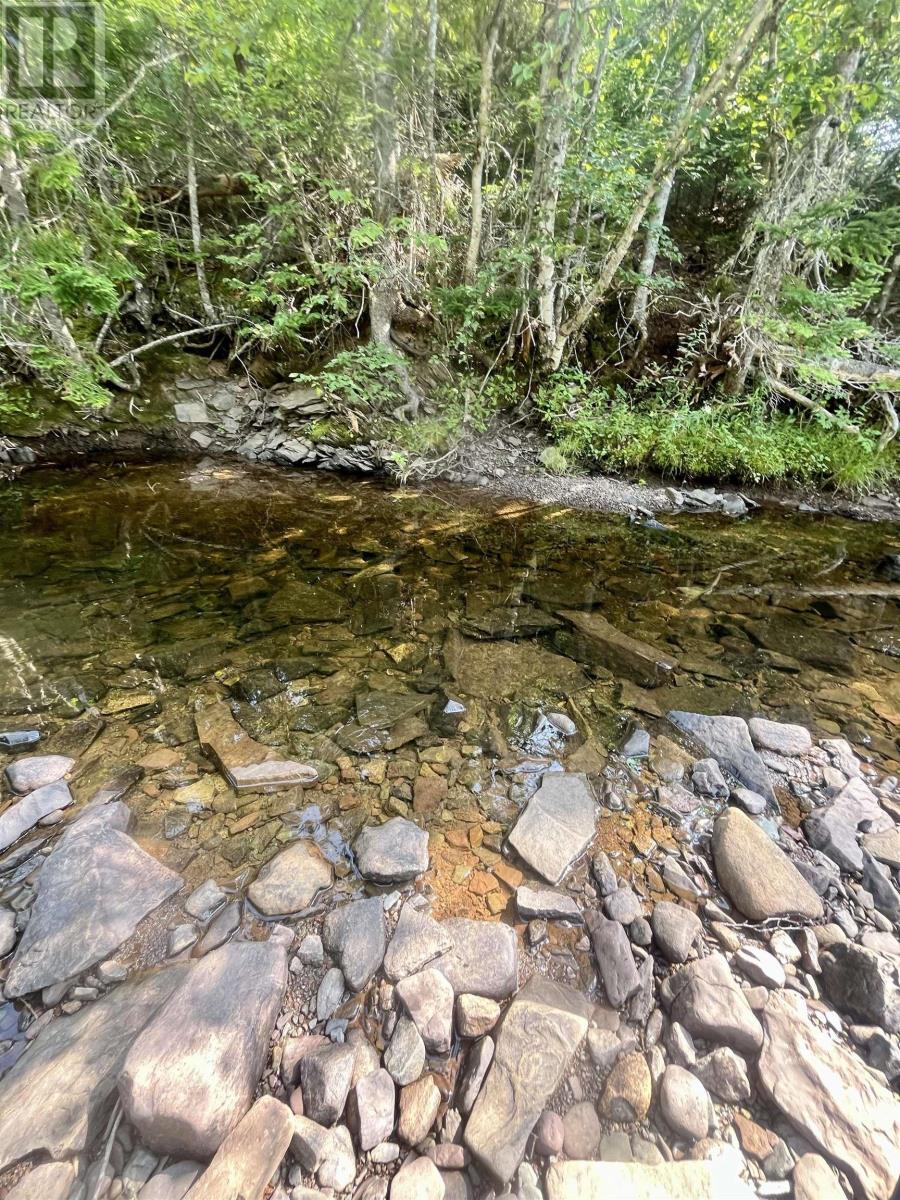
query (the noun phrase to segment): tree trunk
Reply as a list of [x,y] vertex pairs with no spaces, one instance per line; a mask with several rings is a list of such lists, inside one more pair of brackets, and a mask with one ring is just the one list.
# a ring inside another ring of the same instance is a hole
[[637,202],[625,227],[601,264],[596,281],[574,314],[560,328],[550,361],[551,368],[557,369],[561,363],[568,342],[579,335],[606,294],[618,269],[632,245],[641,223],[666,175],[678,166],[692,144],[689,136],[696,121],[702,129],[707,125],[714,110],[720,109],[733,90],[763,31],[765,24],[777,7],[778,0],[756,0],[747,23],[727,54],[704,86],[695,96],[681,120],[677,123],[657,160],[646,188]]
[[211,299],[202,252],[202,235],[199,215],[194,141],[192,120],[189,115],[187,133],[187,186],[191,232],[199,296],[204,314],[208,322],[213,322],[218,318]]
[[[641,282],[636,289],[629,316],[640,342],[646,341],[650,290],[649,282],[654,270],[669,201],[675,177],[674,166],[664,177],[651,206],[639,271]],[[703,43],[702,28],[698,25],[691,42],[689,58],[682,72],[676,96],[675,119],[677,123],[682,119],[689,103],[694,84]]]
[[[369,309],[371,335],[374,342],[393,352],[391,330],[400,295],[401,249],[393,222],[399,210],[398,167],[400,155],[394,86],[393,22],[389,0],[383,0],[382,11],[381,41],[374,91],[374,113],[373,128],[375,179],[374,216],[381,226],[379,271],[371,283]],[[412,417],[417,415],[421,399],[411,381],[405,365],[398,357],[395,368],[398,384],[406,402],[397,412]]]
[[470,237],[464,267],[463,281],[469,286],[473,285],[476,275],[480,253],[483,229],[483,179],[490,137],[494,63],[504,11],[505,0],[498,0],[494,12],[484,36],[481,57],[481,75],[476,150],[472,171],[471,188],[471,222]]
[[425,124],[426,148],[433,176],[435,173],[435,104],[438,21],[438,0],[429,0],[426,69],[426,105]]

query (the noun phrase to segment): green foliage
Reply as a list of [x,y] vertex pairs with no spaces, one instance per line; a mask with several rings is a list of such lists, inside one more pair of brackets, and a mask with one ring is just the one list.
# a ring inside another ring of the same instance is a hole
[[396,370],[402,360],[397,354],[377,343],[370,343],[350,350],[340,352],[332,358],[319,374],[297,373],[294,377],[297,382],[311,385],[321,390],[323,395],[339,406],[374,414],[393,404],[399,403],[400,398]]

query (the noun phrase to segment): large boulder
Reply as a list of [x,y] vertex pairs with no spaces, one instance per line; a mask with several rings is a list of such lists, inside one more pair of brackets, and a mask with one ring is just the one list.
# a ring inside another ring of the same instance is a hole
[[125,1111],[144,1143],[160,1153],[209,1159],[249,1109],[269,1051],[269,1038],[280,1008],[287,980],[286,949],[272,939],[266,942],[233,942],[207,955],[134,1043],[123,1068],[119,1088]]
[[187,977],[189,966],[179,965],[118,986],[114,991],[70,1016],[57,1018],[41,1031],[26,1054],[10,1069],[0,1084],[0,1171],[29,1155],[42,1153],[57,1160],[87,1151],[107,1121],[114,1099],[117,1080],[126,1055],[138,1034]]
[[266,916],[278,916],[298,913],[308,908],[320,891],[332,885],[333,869],[312,841],[298,840],[282,850],[261,869],[257,878],[248,890],[248,898],[255,907]]
[[718,817],[715,823],[712,840],[713,859],[720,885],[739,910],[752,920],[763,920],[778,917],[797,916],[815,920],[821,919],[824,910],[821,899],[774,841],[739,808],[729,808]]
[[515,931],[509,926],[496,922],[477,921],[464,918],[452,918],[441,922],[441,927],[452,939],[452,949],[435,960],[431,965],[448,979],[456,995],[473,994],[495,1000],[503,1000],[514,993],[518,985],[518,951]]
[[353,901],[329,912],[324,923],[322,936],[326,950],[339,965],[350,989],[355,992],[361,990],[369,981],[382,964],[386,947],[386,934],[383,903],[379,897]]
[[269,1181],[281,1162],[290,1144],[294,1126],[293,1114],[288,1106],[269,1096],[260,1097],[219,1147],[209,1167],[189,1191],[184,1200],[261,1200]]
[[395,817],[379,826],[367,826],[358,835],[354,848],[358,870],[363,877],[381,884],[409,882],[429,868],[428,833],[405,818]]
[[37,896],[7,977],[4,993],[9,997],[18,997],[77,976],[118,949],[135,930],[140,921],[182,887],[182,878],[156,861],[116,826],[118,813],[100,811],[80,820],[64,835],[42,867],[37,880]]
[[582,855],[595,836],[598,810],[593,790],[586,776],[582,774],[554,772],[545,775],[540,788],[531,799],[508,837],[509,843],[525,862],[551,884],[558,884],[573,862]]
[[746,721],[734,716],[713,716],[677,710],[668,712],[668,720],[707,750],[723,770],[741,784],[762,796],[771,804],[775,798],[767,767],[753,745]]
[[771,992],[762,1014],[765,1036],[758,1064],[759,1079],[763,1093],[802,1135],[848,1175],[858,1195],[869,1200],[892,1200],[900,1174],[900,1101],[854,1053],[813,1026],[807,1018],[805,1003],[795,993]]
[[535,975],[518,995],[506,1013],[496,1041],[494,1058],[466,1126],[464,1144],[495,1179],[506,1183],[521,1162],[528,1138],[545,1105],[562,1080],[587,1031],[592,1006],[580,993]]

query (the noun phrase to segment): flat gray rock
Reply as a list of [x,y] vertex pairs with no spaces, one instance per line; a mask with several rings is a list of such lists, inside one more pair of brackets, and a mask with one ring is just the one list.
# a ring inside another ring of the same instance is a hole
[[552,1164],[547,1172],[545,1189],[547,1200],[627,1200],[755,1200],[756,1192],[741,1180],[736,1163],[725,1159],[664,1163],[657,1165],[634,1163],[576,1161]]
[[350,1096],[350,1123],[361,1151],[366,1152],[390,1138],[394,1128],[396,1103],[396,1088],[390,1075],[385,1069],[381,1068],[360,1079]]
[[562,919],[581,924],[583,920],[582,914],[576,903],[570,896],[549,888],[535,888],[523,883],[516,889],[516,904],[519,915],[526,920],[535,919]]
[[598,912],[589,912],[586,918],[587,929],[592,939],[593,947],[604,989],[610,1004],[615,1008],[622,1008],[629,999],[640,991],[641,980],[636,967],[630,943],[623,927],[619,922],[607,919]]
[[198,737],[203,751],[216,763],[235,792],[260,791],[267,792],[300,785],[310,785],[318,782],[318,771],[309,765],[281,758],[275,750],[252,739],[234,718],[227,702],[219,701],[197,712],[195,718]]
[[716,820],[713,831],[712,850],[716,873],[723,890],[742,913],[754,920],[793,916],[819,920],[823,915],[823,906],[820,898],[777,844],[741,809],[731,807],[725,810]]
[[331,886],[333,879],[333,869],[312,841],[299,839],[277,853],[260,871],[257,878],[248,890],[248,898],[255,907],[266,916],[280,916],[302,912],[312,904],[319,892]]
[[6,777],[12,791],[21,794],[29,793],[62,779],[75,766],[75,759],[61,755],[35,755],[18,757],[5,768]]
[[75,1166],[71,1163],[48,1163],[36,1167],[28,1172],[6,1195],[6,1200],[68,1200],[76,1178]]
[[0,1171],[30,1154],[43,1153],[55,1159],[69,1158],[88,1149],[105,1125],[114,1100],[115,1086],[125,1058],[138,1034],[184,980],[191,968],[180,964],[120,987],[73,1015],[52,1020],[0,1083]]
[[682,963],[686,961],[693,947],[702,933],[702,923],[695,913],[681,905],[666,901],[660,901],[655,905],[651,918],[651,926],[656,943],[669,962]]
[[510,1180],[522,1159],[528,1138],[547,1101],[562,1081],[573,1057],[586,1034],[593,1005],[575,990],[534,975],[512,1003],[503,1020],[497,1039],[495,1052],[487,1077],[465,1127],[464,1142],[475,1158],[499,1182]]
[[350,1089],[356,1060],[356,1049],[350,1044],[330,1044],[313,1049],[302,1058],[300,1064],[301,1085],[304,1103],[304,1114],[311,1120],[323,1126],[332,1126],[339,1120],[343,1112]]
[[440,955],[450,950],[452,946],[452,939],[444,926],[426,913],[420,911],[411,904],[407,902],[402,908],[398,922],[384,957],[384,970],[389,979],[395,982],[422,969]]
[[450,918],[440,924],[452,940],[452,949],[434,961],[433,966],[448,979],[456,995],[469,993],[497,1000],[503,1000],[514,993],[518,985],[518,952],[515,932],[511,927],[497,922],[480,921],[463,918]]
[[249,1109],[269,1051],[269,1037],[280,1009],[287,979],[286,950],[272,939],[267,942],[233,942],[206,956],[134,1043],[123,1068],[119,1088],[126,1116],[139,1132],[142,1142],[158,1152],[203,1160],[211,1157]]
[[692,1034],[715,1044],[729,1046],[737,1051],[751,1055],[757,1052],[762,1042],[762,1029],[743,992],[738,986],[723,955],[715,953],[682,968],[671,980],[674,996],[670,1016]]
[[171,1165],[156,1173],[140,1192],[138,1200],[182,1200],[203,1169],[202,1165],[191,1160],[182,1160]]
[[385,1066],[394,1081],[400,1086],[406,1086],[420,1077],[425,1064],[426,1054],[424,1043],[413,1021],[407,1015],[402,1015],[398,1020],[384,1056]]
[[382,964],[386,947],[386,934],[383,902],[379,897],[353,901],[329,912],[325,919],[322,934],[324,945],[328,953],[339,965],[351,991],[359,991],[367,984]]
[[713,716],[677,710],[668,712],[668,720],[705,748],[724,771],[744,786],[763,796],[769,803],[773,803],[775,799],[767,767],[753,745],[747,724],[742,718],[730,716]]
[[404,1006],[423,1040],[427,1052],[442,1055],[449,1053],[453,1030],[454,990],[444,975],[433,967],[406,977],[396,985],[395,993]]
[[771,751],[788,757],[806,755],[811,751],[813,742],[809,731],[804,727],[799,725],[776,722],[761,718],[751,718],[747,724],[753,743],[758,749]]
[[803,822],[803,828],[809,843],[832,859],[842,870],[856,873],[863,871],[864,855],[858,841],[858,831],[865,821],[872,832],[890,829],[893,823],[878,803],[870,788],[862,779],[852,778],[832,802],[814,811]]
[[408,882],[429,868],[428,833],[405,818],[396,817],[379,826],[367,826],[358,835],[354,847],[358,871],[365,878],[382,884]]
[[17,997],[72,978],[111,955],[132,935],[141,920],[182,887],[182,878],[149,856],[127,835],[103,820],[100,812],[93,820],[80,819],[61,839],[41,869],[37,881],[37,894],[30,917],[12,962],[5,986],[6,997]]
[[613,671],[616,675],[624,675],[643,686],[654,687],[665,681],[677,666],[677,662],[656,647],[623,633],[596,611],[558,610],[558,614],[573,628],[566,638],[575,641],[573,656],[579,661],[592,663]]
[[528,803],[508,838],[509,843],[525,862],[551,884],[558,884],[574,861],[585,851],[595,836],[598,810],[593,790],[585,775],[555,772],[544,775],[541,787]]
[[262,1196],[269,1181],[281,1162],[290,1144],[294,1126],[293,1114],[288,1106],[267,1095],[260,1098],[221,1145],[209,1167],[189,1191],[185,1200],[255,1200]]
[[7,808],[0,816],[0,851],[4,850],[32,828],[41,820],[54,812],[67,808],[74,800],[67,783],[59,781],[42,786]]
[[470,1049],[466,1058],[464,1067],[460,1075],[457,1091],[457,1106],[463,1115],[470,1113],[477,1099],[494,1056],[495,1044],[492,1037],[484,1036],[474,1043]]

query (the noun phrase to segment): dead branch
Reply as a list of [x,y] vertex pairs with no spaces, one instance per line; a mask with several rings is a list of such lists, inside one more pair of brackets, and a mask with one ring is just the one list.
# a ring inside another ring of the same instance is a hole
[[769,387],[794,403],[825,418],[848,433],[859,433],[859,427],[845,422],[839,417],[832,413],[823,405],[807,397],[794,388],[780,380],[767,375],[766,382]]

